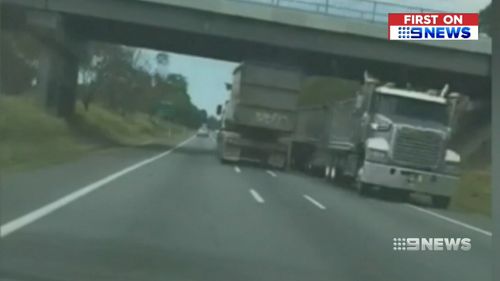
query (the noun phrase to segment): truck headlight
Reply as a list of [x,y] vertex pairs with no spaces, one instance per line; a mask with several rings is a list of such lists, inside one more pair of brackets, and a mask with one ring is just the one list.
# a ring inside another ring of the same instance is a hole
[[378,150],[374,149],[367,149],[366,154],[366,158],[368,161],[377,162],[387,162],[388,160],[388,155],[387,151]]
[[372,130],[377,131],[383,132],[390,131],[392,127],[392,125],[391,123],[381,122],[380,123],[374,122],[375,123],[371,123],[370,126]]

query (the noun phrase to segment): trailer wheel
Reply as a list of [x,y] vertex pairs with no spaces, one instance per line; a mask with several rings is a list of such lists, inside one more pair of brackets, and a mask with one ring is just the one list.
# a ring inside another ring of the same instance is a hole
[[307,173],[313,177],[317,177],[322,178],[323,176],[323,174],[324,168],[319,166],[314,165],[310,163],[308,166],[308,170]]
[[437,208],[446,209],[447,209],[450,203],[451,199],[450,197],[444,196],[432,196],[432,205]]
[[344,172],[343,168],[336,166],[338,167],[332,167],[330,171],[329,180],[334,183],[338,186],[340,187],[344,187],[351,186],[352,183],[349,178]]
[[331,167],[329,166],[325,166],[324,172],[324,176],[325,180],[329,182],[331,180],[330,177],[330,171]]
[[306,167],[306,173],[310,175],[311,175],[312,171],[312,164],[310,163],[308,163]]
[[325,171],[324,176],[325,180],[329,182],[334,182],[336,179],[336,174],[337,172],[335,168],[331,166],[325,166],[324,171]]
[[329,178],[331,182],[336,182],[338,180],[337,173],[337,168],[335,167],[331,167],[329,175]]

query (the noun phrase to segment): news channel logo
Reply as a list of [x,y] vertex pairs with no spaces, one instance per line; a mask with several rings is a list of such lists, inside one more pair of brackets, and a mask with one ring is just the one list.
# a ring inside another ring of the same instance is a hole
[[393,250],[396,251],[471,251],[471,238],[393,238]]
[[479,36],[479,14],[475,13],[457,14],[435,13],[431,14],[417,13],[392,13],[388,15],[388,39],[391,40],[478,40]]

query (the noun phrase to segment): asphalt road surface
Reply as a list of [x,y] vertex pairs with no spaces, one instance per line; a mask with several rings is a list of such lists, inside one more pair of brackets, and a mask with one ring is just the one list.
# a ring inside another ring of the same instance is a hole
[[[214,154],[214,139],[194,137],[171,152],[163,153],[153,150],[116,150],[98,154],[75,162],[24,174],[4,177],[2,185],[1,277],[6,280],[62,281],[99,280],[143,281],[158,280],[190,281],[194,280],[235,281],[242,280],[409,281],[413,280],[460,281],[490,281],[492,264],[491,237],[488,223],[472,216],[411,205],[407,203],[360,197],[350,190],[333,186],[321,180],[298,174],[267,170],[263,168],[220,164]],[[394,237],[433,237],[471,238],[471,251],[393,251]]]

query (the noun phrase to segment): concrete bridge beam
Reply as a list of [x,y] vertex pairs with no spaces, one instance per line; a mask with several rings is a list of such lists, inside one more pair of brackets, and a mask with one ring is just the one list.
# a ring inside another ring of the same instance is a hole
[[69,118],[73,116],[75,111],[76,95],[76,89],[78,80],[79,64],[79,55],[82,49],[78,47],[79,43],[66,29],[64,16],[55,12],[33,10],[26,13],[27,29],[39,39],[43,47],[40,53],[38,71],[37,84],[40,100],[46,107],[51,112],[60,117]]

